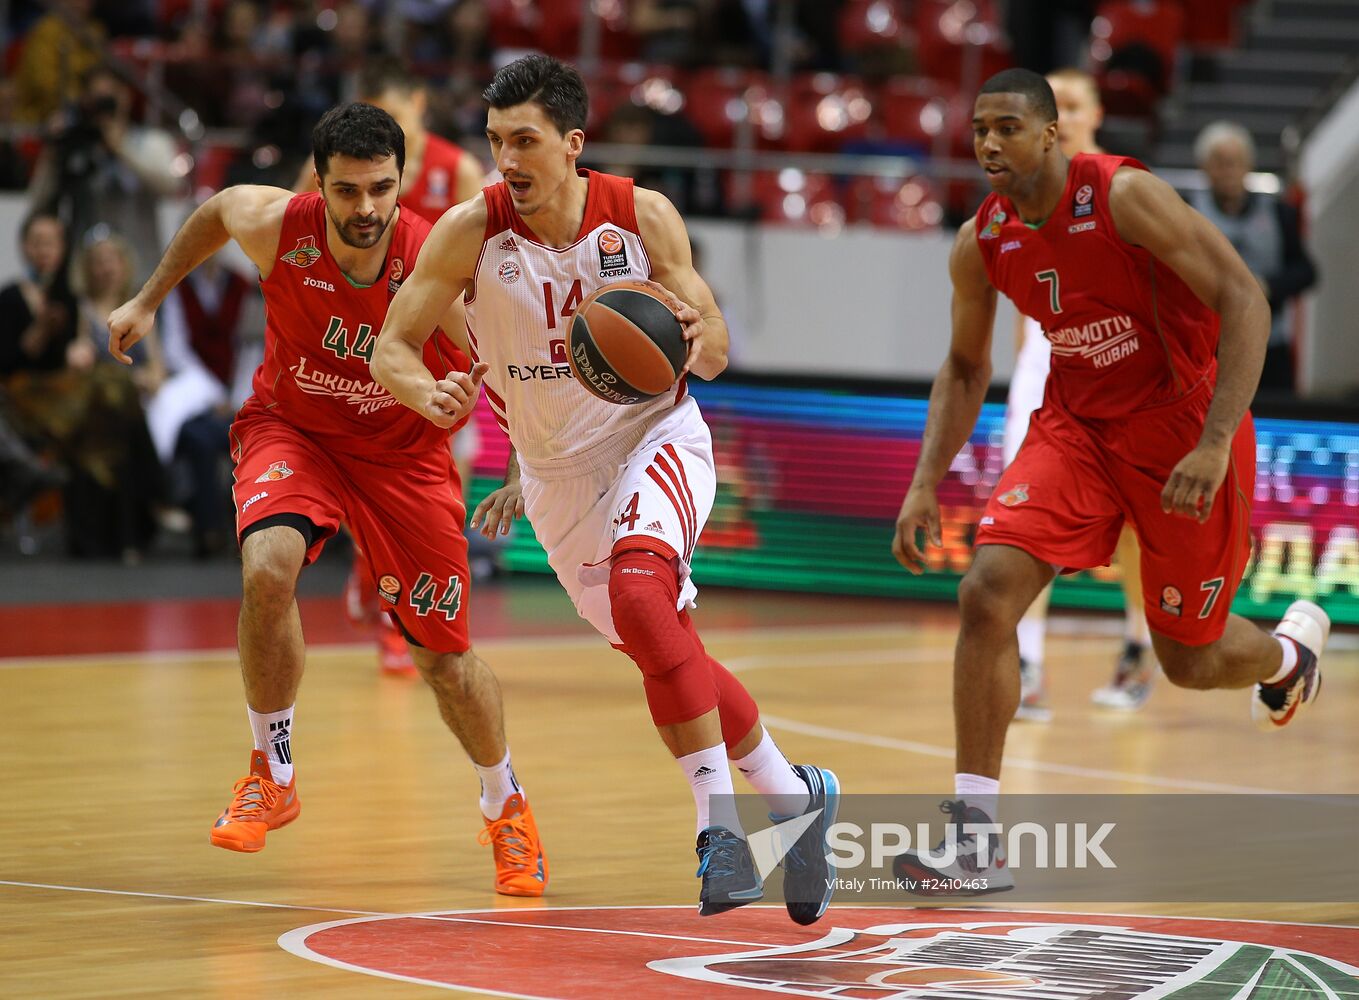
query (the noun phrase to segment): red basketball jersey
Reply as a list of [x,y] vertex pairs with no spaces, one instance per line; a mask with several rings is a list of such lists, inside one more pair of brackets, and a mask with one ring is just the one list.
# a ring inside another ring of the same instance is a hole
[[[371,377],[368,366],[391,299],[413,267],[430,225],[407,211],[399,211],[385,267],[378,281],[365,289],[351,285],[327,249],[325,204],[319,192],[295,195],[287,205],[275,265],[261,284],[267,309],[264,359],[253,380],[253,394],[241,410],[242,419],[263,411],[292,425],[325,449],[385,464],[424,468],[438,475],[446,474],[448,463],[447,432],[402,405]],[[424,358],[431,372],[441,378],[452,367],[449,342],[439,330],[426,344]]]
[[1183,280],[1144,249],[1125,242],[1117,232],[1107,202],[1113,173],[1123,166],[1147,169],[1135,159],[1101,154],[1079,154],[1070,162],[1065,190],[1050,218],[1035,228],[1023,223],[1009,198],[993,193],[984,201],[976,216],[976,237],[992,284],[1013,301],[1021,312],[1039,321],[1052,347],[1051,371],[1046,398],[1079,417],[1112,418],[1183,397],[1202,380],[1215,381],[1219,316],[1201,302]]
[[459,146],[429,132],[420,172],[401,199],[402,204],[432,224],[449,208],[457,203],[458,164],[465,154]]

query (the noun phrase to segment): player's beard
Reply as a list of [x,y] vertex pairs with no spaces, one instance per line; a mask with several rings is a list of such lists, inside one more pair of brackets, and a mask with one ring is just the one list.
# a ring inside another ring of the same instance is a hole
[[[327,211],[341,240],[347,245],[357,249],[369,249],[379,242],[390,223],[397,209],[395,203],[389,215],[373,228],[371,232],[364,234],[352,227],[360,221],[356,216],[343,224],[327,205]],[[379,219],[375,214],[371,220]]]

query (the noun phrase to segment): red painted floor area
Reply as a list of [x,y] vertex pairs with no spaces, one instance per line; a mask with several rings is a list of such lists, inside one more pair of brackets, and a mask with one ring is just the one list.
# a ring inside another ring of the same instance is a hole
[[363,918],[298,928],[279,941],[292,954],[357,972],[448,986],[540,997],[591,999],[606,993],[683,1000],[775,992],[857,998],[978,995],[1014,997],[1014,988],[1038,987],[1043,995],[1085,1000],[1155,991],[1158,996],[1230,998],[1242,995],[1257,975],[1296,984],[1289,996],[1355,998],[1359,929],[1175,918],[974,910],[834,907],[815,928],[793,926],[779,907],[753,907],[705,920],[686,908],[557,908],[509,913],[474,911],[438,917]]
[[[64,655],[85,655],[234,648],[238,602],[234,599],[156,600],[71,604],[0,605],[0,658]],[[695,619],[701,629],[772,627],[780,625],[842,625],[949,619],[952,609],[883,599],[712,589],[703,592]],[[592,634],[588,626],[577,618],[566,596],[549,579],[530,578],[478,587],[471,607],[473,640],[511,637]],[[299,598],[299,607],[309,645],[347,644],[368,641],[368,633],[348,622],[340,596]]]

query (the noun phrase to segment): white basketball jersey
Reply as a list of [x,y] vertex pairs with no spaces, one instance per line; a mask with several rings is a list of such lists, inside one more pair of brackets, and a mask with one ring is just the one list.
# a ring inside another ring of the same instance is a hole
[[584,217],[578,238],[568,247],[557,249],[543,245],[515,210],[505,182],[484,188],[488,217],[485,240],[465,312],[473,357],[490,365],[483,384],[493,413],[509,436],[522,465],[539,479],[563,478],[623,460],[643,438],[649,425],[686,397],[683,379],[657,399],[634,405],[611,404],[598,399],[576,382],[568,362],[570,327],[577,305],[601,286],[621,280],[648,278],[651,266],[636,223],[632,180],[592,171],[580,171],[589,181]]

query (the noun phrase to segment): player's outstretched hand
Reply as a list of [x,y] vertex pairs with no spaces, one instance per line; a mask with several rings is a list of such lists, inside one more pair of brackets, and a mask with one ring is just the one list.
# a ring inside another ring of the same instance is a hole
[[687,374],[698,358],[701,351],[701,340],[706,328],[704,319],[696,308],[681,301],[673,292],[653,280],[647,279],[643,282],[663,295],[682,327],[682,334],[687,343],[687,356],[681,374]]
[[1208,520],[1218,491],[1224,481],[1230,458],[1230,446],[1207,446],[1200,444],[1176,465],[1163,489],[1161,499],[1164,512],[1194,519],[1201,525]]
[[517,479],[488,495],[475,508],[470,524],[473,529],[479,529],[486,538],[494,538],[498,534],[507,534],[513,521],[523,516],[525,508],[521,489]]
[[935,490],[923,487],[912,486],[904,499],[896,524],[895,536],[892,547],[893,555],[908,571],[918,575],[924,572],[926,567],[923,547],[917,543],[917,534],[923,531],[927,540],[936,546],[942,546],[939,506]]
[[135,344],[149,334],[154,320],[154,311],[141,307],[135,297],[113,311],[108,318],[109,339],[108,348],[111,355],[123,364],[130,365],[134,362],[127,352]]
[[437,425],[444,428],[452,427],[471,413],[479,396],[481,383],[489,368],[485,362],[477,362],[470,373],[450,372],[443,379],[436,381],[423,410],[425,416]]

